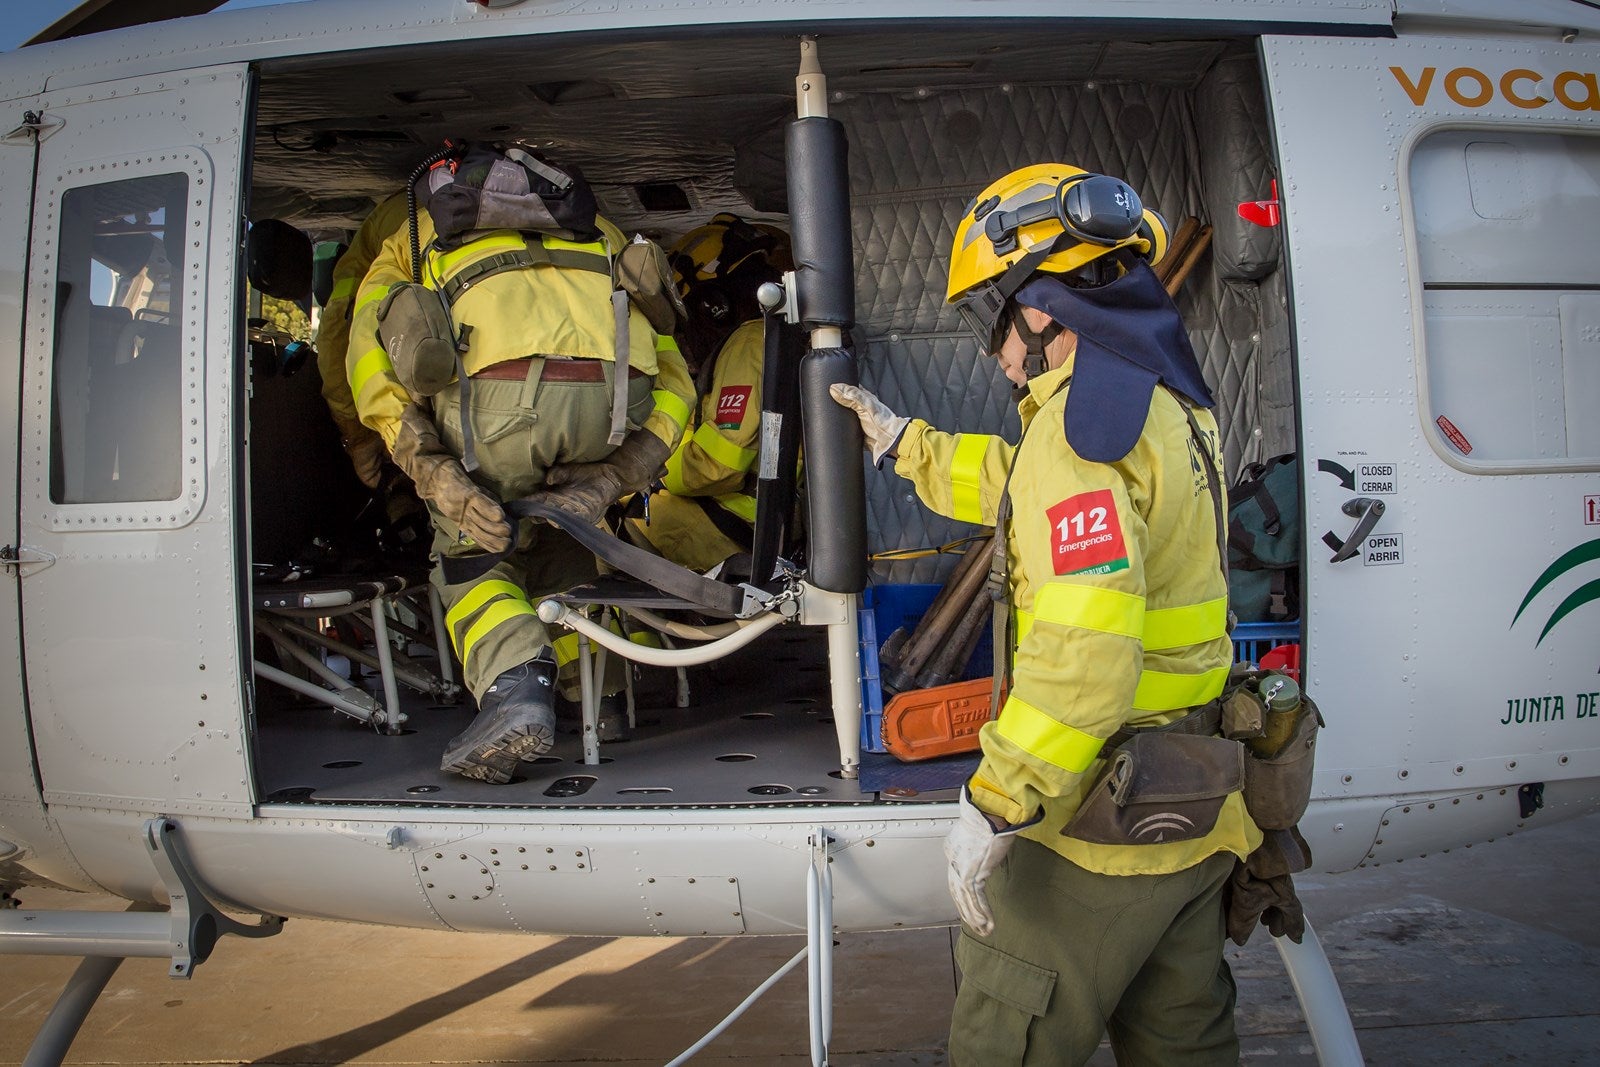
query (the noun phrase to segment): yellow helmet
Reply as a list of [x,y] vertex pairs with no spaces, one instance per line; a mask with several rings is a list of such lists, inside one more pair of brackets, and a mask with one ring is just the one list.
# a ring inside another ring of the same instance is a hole
[[669,256],[682,295],[687,297],[689,289],[697,283],[725,279],[759,263],[768,269],[779,274],[793,268],[787,232],[767,223],[748,221],[728,212],[720,212],[706,223],[688,232],[670,247]]
[[680,238],[669,250],[669,261],[688,315],[677,339],[691,365],[702,365],[714,356],[730,333],[744,322],[761,317],[762,311],[755,294],[762,282],[779,280],[784,272],[794,269],[787,232],[770,224],[748,221],[725,211]]
[[953,303],[981,342],[987,347],[1006,302],[1035,271],[1069,275],[1102,258],[1123,249],[1154,263],[1166,253],[1168,227],[1158,213],[1144,208],[1136,192],[1120,179],[1091,173],[1064,163],[1043,163],[1021,168],[993,182],[972,201],[956,228],[949,268],[947,302]]

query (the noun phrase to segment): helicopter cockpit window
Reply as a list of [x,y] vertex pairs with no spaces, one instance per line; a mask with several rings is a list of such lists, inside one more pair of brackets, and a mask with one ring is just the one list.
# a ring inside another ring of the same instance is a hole
[[1502,128],[1494,130],[1449,129],[1429,135],[1416,146],[1409,169],[1425,314],[1427,419],[1439,429],[1435,444],[1463,467],[1502,472],[1530,469],[1597,469],[1600,457],[1600,311],[1600,136]]
[[97,503],[172,500],[181,492],[182,450],[180,414],[183,242],[189,177],[183,174],[161,174],[69,189],[62,197],[59,263],[55,280],[56,301],[51,430],[51,500],[56,503]]

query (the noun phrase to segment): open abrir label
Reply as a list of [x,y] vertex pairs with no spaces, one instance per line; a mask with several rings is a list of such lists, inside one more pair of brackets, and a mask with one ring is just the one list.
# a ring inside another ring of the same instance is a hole
[[1397,533],[1371,535],[1364,544],[1362,552],[1363,564],[1367,566],[1394,565],[1403,563],[1402,535]]
[[1373,463],[1363,462],[1356,465],[1355,476],[1355,492],[1362,495],[1396,494],[1396,466],[1391,463]]

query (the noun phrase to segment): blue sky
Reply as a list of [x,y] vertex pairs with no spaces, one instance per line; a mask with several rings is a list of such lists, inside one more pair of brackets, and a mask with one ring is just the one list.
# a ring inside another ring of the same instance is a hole
[[[4,20],[0,20],[0,51],[14,48],[62,16],[77,8],[82,0],[28,0],[27,4],[11,4]],[[228,9],[263,6],[297,0],[230,0],[221,7]]]

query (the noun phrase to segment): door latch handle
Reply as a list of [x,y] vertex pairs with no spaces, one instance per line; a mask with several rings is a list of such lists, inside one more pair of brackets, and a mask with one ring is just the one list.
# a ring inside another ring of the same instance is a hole
[[1382,500],[1369,497],[1356,497],[1344,503],[1341,509],[1344,514],[1358,520],[1348,538],[1341,540],[1330,531],[1324,534],[1323,541],[1334,552],[1329,562],[1338,563],[1354,557],[1385,512],[1386,506]]

